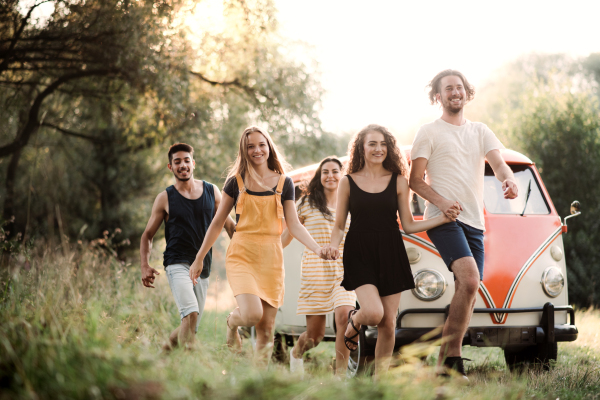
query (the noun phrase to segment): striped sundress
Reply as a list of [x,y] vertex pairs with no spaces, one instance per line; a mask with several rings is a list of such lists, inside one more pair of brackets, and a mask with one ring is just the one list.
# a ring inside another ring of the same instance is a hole
[[[342,258],[345,239],[345,234],[340,246],[340,258],[333,261],[323,260],[310,250],[305,248],[302,260],[301,285],[298,301],[297,315],[322,315],[330,313],[337,307],[346,305],[354,307],[356,303],[356,296],[354,291],[347,291],[340,285],[344,276],[344,270]],[[302,198],[297,203],[298,216],[304,221],[304,225],[315,241],[321,246],[329,244],[335,219],[335,208],[329,208],[332,214],[331,220],[326,219],[318,209],[310,206],[307,198],[302,205]],[[350,216],[346,224],[346,234],[349,227]]]

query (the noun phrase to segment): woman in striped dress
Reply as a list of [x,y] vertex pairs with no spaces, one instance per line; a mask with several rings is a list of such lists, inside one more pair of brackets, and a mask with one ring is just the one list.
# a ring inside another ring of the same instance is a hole
[[[334,311],[336,327],[346,327],[348,314],[356,306],[356,294],[352,291],[347,291],[340,285],[344,276],[342,257],[334,261],[327,261],[305,248],[302,261],[302,277],[297,310],[297,315],[306,315],[307,329],[299,338],[296,344],[290,351],[290,371],[302,375],[304,371],[302,358],[304,353],[320,343],[325,334],[326,314]],[[334,156],[323,159],[311,181],[303,188],[304,196],[298,201],[297,208],[299,219],[319,246],[328,246],[335,218],[338,185],[342,176],[343,164]],[[337,329],[336,340],[336,373],[341,375],[345,373],[350,351],[345,347],[343,337],[344,329]],[[293,238],[286,228],[282,236],[283,247],[287,246]],[[343,240],[339,248],[343,253]]]

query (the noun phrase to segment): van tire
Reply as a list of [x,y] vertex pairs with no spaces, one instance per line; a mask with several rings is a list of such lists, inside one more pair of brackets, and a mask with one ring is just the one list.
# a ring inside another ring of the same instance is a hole
[[557,359],[558,348],[557,343],[541,343],[534,346],[530,346],[523,349],[515,350],[511,350],[510,348],[504,349],[504,354],[507,365],[512,372],[521,372],[525,369],[530,368],[536,368],[545,371],[549,371],[554,363]]

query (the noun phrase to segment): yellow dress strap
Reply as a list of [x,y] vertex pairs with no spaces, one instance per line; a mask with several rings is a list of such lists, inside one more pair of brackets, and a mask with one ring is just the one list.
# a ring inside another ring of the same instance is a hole
[[283,188],[285,181],[286,176],[282,174],[279,179],[278,184],[276,188],[276,194],[275,194],[277,206],[277,217],[278,219],[282,219],[284,218],[284,214],[283,209],[281,198]]
[[236,206],[236,214],[241,215],[243,210],[245,200],[246,196],[246,189],[242,178],[240,174],[236,174],[236,178],[237,180],[239,193]]

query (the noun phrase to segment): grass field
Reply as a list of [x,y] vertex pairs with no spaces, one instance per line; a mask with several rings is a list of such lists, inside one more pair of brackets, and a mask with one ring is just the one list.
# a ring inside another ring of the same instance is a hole
[[211,281],[210,297],[197,337],[197,347],[191,351],[177,349],[167,354],[160,349],[170,331],[179,324],[178,315],[165,276],[161,275],[154,290],[141,287],[138,265],[127,266],[99,251],[83,248],[58,258],[48,255],[34,259],[29,270],[22,268],[2,277],[0,292],[0,400],[17,398],[32,399],[159,399],[197,398],[202,399],[447,399],[459,398],[480,399],[600,399],[600,310],[577,311],[576,319],[580,334],[576,342],[559,344],[559,360],[550,372],[529,371],[520,375],[508,373],[501,350],[465,347],[465,356],[474,360],[466,365],[471,384],[466,386],[454,381],[444,381],[435,377],[432,367],[435,361],[432,355],[424,362],[404,363],[399,358],[389,375],[377,382],[365,375],[344,381],[335,380],[332,373],[333,343],[324,343],[308,353],[307,372],[303,380],[290,374],[287,365],[272,362],[266,369],[254,364],[250,343],[244,342],[245,352],[240,356],[231,354],[224,344],[225,318],[233,301],[224,281]]

